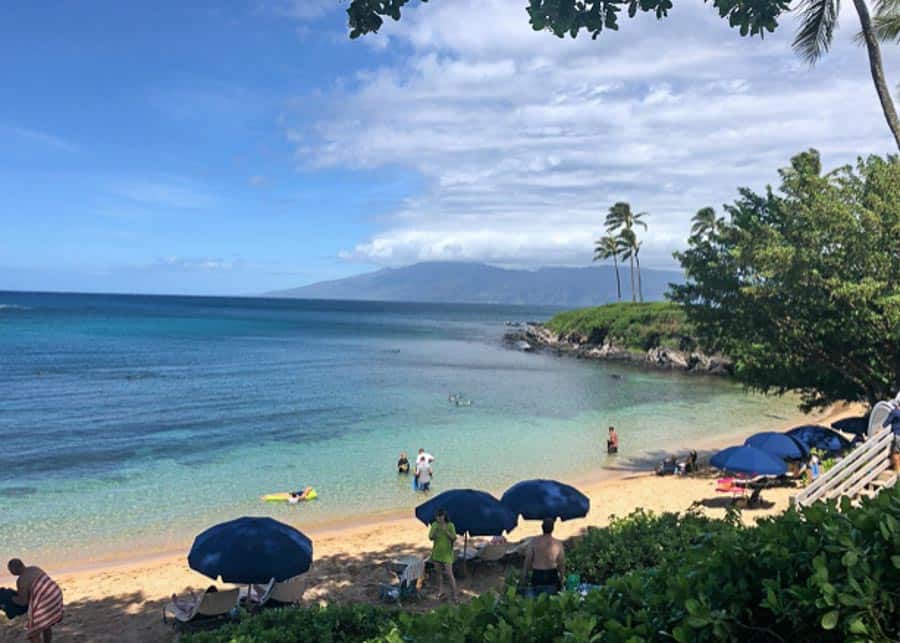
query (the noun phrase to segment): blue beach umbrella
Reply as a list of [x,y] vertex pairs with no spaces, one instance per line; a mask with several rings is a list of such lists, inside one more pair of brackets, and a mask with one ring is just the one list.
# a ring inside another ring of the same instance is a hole
[[794,428],[786,432],[786,435],[793,437],[805,443],[810,449],[815,448],[831,453],[840,452],[846,449],[850,448],[850,442],[838,433],[826,427],[817,425],[802,425]]
[[518,516],[489,493],[468,489],[447,490],[415,508],[415,516],[426,525],[431,525],[438,510],[444,509],[455,526],[458,533],[462,533],[472,536],[498,536],[515,528],[518,521]]
[[831,424],[832,428],[848,433],[856,435],[864,435],[868,433],[869,417],[869,415],[865,416],[844,418]]
[[745,441],[745,446],[755,447],[779,458],[789,460],[799,460],[807,458],[810,452],[809,447],[800,440],[784,434],[776,432],[762,432],[753,435]]
[[586,516],[590,508],[590,501],[585,495],[572,486],[552,480],[536,479],[519,482],[508,489],[501,498],[501,503],[526,520],[560,519],[567,520]]
[[245,517],[212,526],[197,536],[188,557],[189,567],[213,579],[221,578],[223,582],[241,584],[265,584],[272,578],[280,582],[306,572],[311,565],[313,553],[312,541],[297,529],[267,517]]
[[518,521],[518,516],[489,493],[468,489],[457,489],[445,491],[415,508],[415,516],[426,525],[430,525],[435,519],[437,512],[442,509],[446,511],[449,519],[454,525],[457,532],[465,535],[463,560],[466,560],[468,536],[498,536],[515,528]]
[[744,474],[753,476],[760,475],[776,476],[786,474],[787,468],[784,461],[760,449],[750,446],[733,446],[720,451],[710,459],[710,464],[714,467],[728,472]]

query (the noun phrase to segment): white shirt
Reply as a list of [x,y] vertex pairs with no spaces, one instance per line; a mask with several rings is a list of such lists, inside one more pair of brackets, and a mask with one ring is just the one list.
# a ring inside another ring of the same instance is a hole
[[420,485],[425,483],[429,483],[431,478],[431,470],[429,464],[421,460],[417,465],[416,469],[416,473],[418,477],[418,481]]
[[416,462],[417,462],[417,465],[423,462],[429,464],[435,460],[434,456],[429,453],[425,452],[425,453],[418,454]]

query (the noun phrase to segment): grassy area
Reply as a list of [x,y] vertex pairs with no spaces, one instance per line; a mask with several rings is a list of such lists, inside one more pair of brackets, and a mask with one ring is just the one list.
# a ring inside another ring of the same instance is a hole
[[644,351],[659,346],[689,351],[697,346],[683,311],[680,305],[668,302],[647,303],[618,303],[569,311],[554,316],[545,326],[552,331],[562,335],[575,334],[587,337],[591,343],[600,344],[609,339],[615,344],[629,350]]

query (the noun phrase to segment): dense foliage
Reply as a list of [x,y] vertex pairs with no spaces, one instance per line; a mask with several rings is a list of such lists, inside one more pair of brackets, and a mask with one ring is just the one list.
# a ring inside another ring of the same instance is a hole
[[[617,31],[620,17],[623,12],[630,18],[634,18],[638,12],[654,14],[657,19],[666,18],[673,5],[672,0],[528,0],[525,8],[528,14],[530,23],[535,30],[548,30],[560,37],[568,35],[575,38],[582,29],[596,39],[604,29]],[[778,19],[783,12],[789,9],[790,0],[711,0],[711,4],[717,9],[721,17],[728,19],[730,26],[739,28],[741,35],[762,35],[766,32],[772,32],[778,25]],[[399,21],[403,9],[411,0],[351,0],[348,12],[351,38],[378,31],[383,23],[383,16]]]
[[601,344],[608,339],[621,347],[637,351],[644,351],[659,346],[688,350],[696,345],[681,306],[667,302],[648,303],[618,303],[563,312],[558,314],[546,323],[545,327],[561,335],[575,334],[588,338],[591,343]]
[[462,642],[625,641],[890,641],[900,639],[900,488],[893,488],[857,508],[823,503],[762,521],[755,527],[745,527],[737,520],[713,521],[692,514],[652,516],[641,511],[590,533],[570,548],[569,557],[573,570],[604,585],[583,598],[570,592],[554,598],[529,599],[518,596],[513,586],[503,594],[485,594],[462,606],[445,606],[428,613],[388,612],[365,606],[285,610],[253,618],[213,633],[187,637],[187,643],[301,640],[342,641],[365,639],[390,643],[409,641]]
[[684,305],[688,317],[703,342],[718,347],[734,361],[736,377],[761,391],[798,390],[806,407],[820,407],[839,400],[874,402],[893,397],[900,386],[900,161],[896,157],[860,159],[856,165],[823,174],[818,153],[812,149],[793,158],[790,167],[782,170],[780,191],[768,189],[762,194],[743,188],[737,201],[726,207],[727,216],[702,234],[692,235],[687,251],[677,254],[689,282],[672,287],[672,299]]
[[390,610],[363,604],[347,606],[310,607],[301,609],[287,608],[267,610],[251,617],[244,616],[240,623],[225,626],[215,630],[186,634],[181,639],[186,643],[213,643],[226,641],[230,643],[283,643],[297,641],[314,641],[318,643],[349,643],[377,638],[383,631],[392,626],[396,613]]

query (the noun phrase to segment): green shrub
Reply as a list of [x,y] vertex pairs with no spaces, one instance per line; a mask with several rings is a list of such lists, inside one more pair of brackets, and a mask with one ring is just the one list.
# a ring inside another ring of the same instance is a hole
[[575,334],[587,337],[591,343],[600,344],[607,340],[630,350],[643,351],[660,346],[683,350],[692,350],[697,346],[681,306],[667,302],[647,303],[618,303],[563,312],[555,316],[544,325],[559,335]]
[[314,641],[324,643],[347,643],[367,640],[377,637],[396,615],[394,611],[363,604],[346,606],[313,607],[300,609],[288,608],[266,610],[257,615],[243,618],[240,623],[225,626],[216,630],[187,634],[181,639],[187,643],[283,643],[295,641]]
[[289,641],[467,642],[599,641],[613,643],[641,641],[738,641],[747,643],[782,641],[900,641],[900,487],[895,487],[855,508],[848,501],[823,503],[760,521],[755,527],[745,527],[737,520],[717,521],[696,515],[650,514],[640,510],[604,529],[594,529],[569,549],[571,571],[604,584],[583,598],[573,593],[530,599],[518,596],[512,587],[502,594],[487,593],[461,606],[445,606],[421,615],[363,606],[295,609],[267,613],[215,632],[185,638],[188,643],[223,641],[237,643]]
[[697,513],[682,515],[671,513],[657,515],[638,509],[625,518],[614,518],[608,527],[600,528],[590,527],[567,551],[568,566],[581,576],[582,581],[594,584],[603,583],[608,577],[656,566],[669,558],[681,556],[687,548],[705,547],[714,535],[721,531],[735,528],[731,522],[712,519]]

